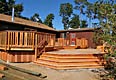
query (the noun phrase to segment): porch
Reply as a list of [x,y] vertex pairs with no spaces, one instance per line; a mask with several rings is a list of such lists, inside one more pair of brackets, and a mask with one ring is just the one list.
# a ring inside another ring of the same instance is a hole
[[31,51],[35,50],[35,47],[41,48],[40,42],[41,43],[47,41],[47,45],[46,48],[49,47],[54,47],[55,45],[55,34],[45,33],[41,32],[27,31],[0,31],[0,49],[5,50],[5,51],[8,50],[18,50],[27,51],[25,50]]

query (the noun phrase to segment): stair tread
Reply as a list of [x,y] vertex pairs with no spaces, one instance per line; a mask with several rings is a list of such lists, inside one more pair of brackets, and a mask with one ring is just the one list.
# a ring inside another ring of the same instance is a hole
[[46,64],[42,64],[37,62],[35,62],[36,64],[42,66],[55,69],[74,69],[87,68],[103,68],[105,66],[97,65],[96,66],[94,65],[82,66],[55,66]]
[[58,62],[52,61],[42,60],[38,59],[37,62],[43,64],[47,64],[57,66],[79,66],[86,65],[84,66],[89,65],[101,65],[103,63],[99,62],[82,62],[84,63],[80,62]]
[[99,58],[100,59],[102,57],[90,56],[58,56],[46,55],[41,55],[41,57],[47,57],[60,58]]
[[95,58],[91,59],[64,59],[66,58],[62,59],[52,58],[48,58],[44,57],[46,58],[38,58],[41,60],[51,61],[58,62],[86,62],[84,61],[89,62],[98,61],[102,61],[104,60],[94,59]]
[[103,54],[63,54],[59,53],[61,54],[53,53],[44,53],[37,59],[36,63],[40,65],[41,66],[43,66],[55,69],[72,69],[87,68],[99,68],[103,67],[103,64],[105,64],[104,57],[103,59]]

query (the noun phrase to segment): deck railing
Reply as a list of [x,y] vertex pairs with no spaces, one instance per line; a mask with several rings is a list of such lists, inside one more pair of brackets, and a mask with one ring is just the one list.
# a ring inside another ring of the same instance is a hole
[[6,49],[7,39],[7,32],[1,31],[0,34],[0,46],[2,49]]
[[[75,43],[74,47],[75,46],[78,48],[87,48],[88,46],[88,40],[85,38],[79,38],[81,39],[76,38]],[[71,46],[71,42],[70,39],[60,38],[58,38],[56,44],[56,46],[63,46],[61,47],[66,46]]]
[[[27,31],[0,31],[0,47],[1,49],[10,50],[10,48],[29,48],[34,49],[35,47],[35,42],[37,39],[37,46],[40,47],[42,46],[39,46],[39,44],[42,40],[46,40],[48,43],[47,47],[48,46],[54,46],[55,40],[55,35],[54,34],[44,33],[39,32]],[[35,38],[35,35],[37,35],[37,38]]]

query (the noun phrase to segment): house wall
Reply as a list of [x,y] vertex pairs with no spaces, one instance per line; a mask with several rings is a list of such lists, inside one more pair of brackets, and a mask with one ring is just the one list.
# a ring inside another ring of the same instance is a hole
[[7,61],[7,52],[3,51],[0,51],[0,59],[6,61]]
[[[94,31],[88,31],[90,30],[86,31],[69,31],[65,32],[67,31],[63,32],[60,32],[60,38],[64,38],[62,36],[63,33],[66,33],[66,39],[72,40],[69,38],[71,38],[70,35],[71,33],[75,33],[76,34],[76,38],[86,38],[88,41],[88,48],[95,48],[95,43],[93,41]],[[67,35],[67,33],[68,33],[68,34]]]
[[[1,50],[0,53],[0,59],[5,61],[8,62],[33,62],[35,59],[35,51],[13,51],[15,50],[11,51],[5,51]],[[51,47],[46,47],[45,49],[46,53],[47,51],[51,51],[55,48]]]
[[94,32],[89,32],[91,31],[87,32],[77,32],[76,35],[77,38],[86,38],[88,41],[88,47],[91,48],[95,48],[95,43],[93,41]]

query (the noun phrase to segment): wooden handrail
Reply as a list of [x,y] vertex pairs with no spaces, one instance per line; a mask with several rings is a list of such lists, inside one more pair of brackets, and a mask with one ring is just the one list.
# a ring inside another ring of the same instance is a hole
[[37,44],[39,47],[39,43],[44,39],[50,44],[47,46],[54,46],[55,40],[55,34],[46,33],[42,32],[28,31],[12,31],[6,30],[4,31],[0,31],[0,48],[3,47],[8,50],[10,50],[11,47],[18,47],[22,48],[20,47],[24,48],[27,47],[28,49],[28,47],[33,49],[34,51],[35,45],[35,40],[36,40],[35,36],[37,33]]

